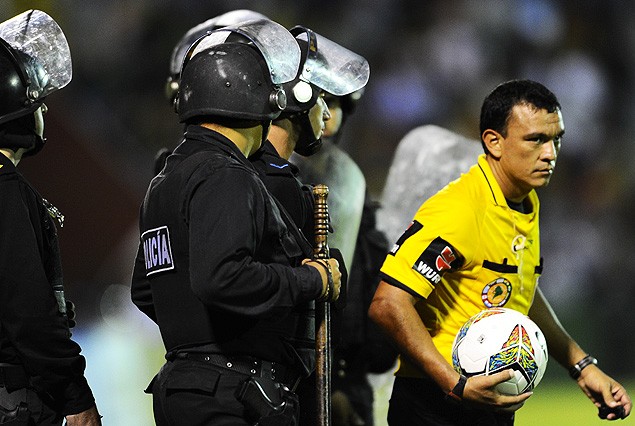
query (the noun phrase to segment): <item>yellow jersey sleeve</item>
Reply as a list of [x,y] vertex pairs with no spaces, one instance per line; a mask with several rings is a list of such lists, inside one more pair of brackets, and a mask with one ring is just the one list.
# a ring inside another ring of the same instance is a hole
[[[526,198],[527,214],[515,211],[509,207],[484,157],[480,156],[477,165],[422,204],[409,227],[396,242],[387,256],[379,273],[383,280],[408,292],[418,298],[415,308],[439,352],[451,363],[452,343],[456,334],[465,321],[480,311],[492,307],[507,307],[526,314],[529,310],[542,269],[539,236],[539,200],[534,190]],[[423,373],[403,357],[397,375],[420,377]]]
[[381,270],[382,278],[391,284],[406,288],[420,297],[427,298],[445,273],[459,270],[470,258],[475,246],[478,246],[478,234],[474,233],[476,218],[472,212],[466,211],[465,205],[460,202],[460,197],[451,196],[444,189],[421,206],[410,225],[394,245],[386,258]]

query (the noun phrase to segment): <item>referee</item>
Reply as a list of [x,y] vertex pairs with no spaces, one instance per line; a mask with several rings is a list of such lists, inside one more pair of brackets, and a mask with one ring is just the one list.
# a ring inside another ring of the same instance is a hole
[[531,396],[530,392],[517,396],[504,395],[495,390],[496,385],[510,378],[513,373],[507,370],[488,376],[465,377],[453,370],[451,354],[453,339],[462,324],[479,311],[492,307],[507,307],[529,315],[545,334],[551,356],[567,369],[580,388],[600,410],[600,417],[612,420],[628,416],[633,405],[624,387],[599,369],[596,360],[582,349],[562,327],[537,283],[543,268],[539,235],[539,202],[536,189],[547,186],[552,176],[565,132],[560,105],[554,94],[538,82],[526,80],[513,80],[499,85],[485,98],[481,111],[480,131],[484,153],[467,173],[441,190],[422,205],[408,228],[393,246],[381,269],[382,281],[375,294],[368,314],[394,339],[400,350],[400,363],[389,406],[388,421],[390,425],[513,425],[515,411]]

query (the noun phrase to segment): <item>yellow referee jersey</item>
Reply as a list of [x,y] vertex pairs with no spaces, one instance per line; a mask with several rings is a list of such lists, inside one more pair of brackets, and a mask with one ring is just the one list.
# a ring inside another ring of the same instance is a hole
[[[469,171],[434,195],[421,206],[409,227],[397,241],[386,258],[380,273],[383,280],[407,291],[420,299],[415,306],[438,349],[450,364],[452,344],[456,334],[465,321],[481,310],[492,307],[506,307],[528,314],[542,268],[539,237],[539,202],[536,192],[532,191],[524,202],[526,214],[510,209],[483,154]],[[397,375],[419,377],[423,374],[402,357]]]

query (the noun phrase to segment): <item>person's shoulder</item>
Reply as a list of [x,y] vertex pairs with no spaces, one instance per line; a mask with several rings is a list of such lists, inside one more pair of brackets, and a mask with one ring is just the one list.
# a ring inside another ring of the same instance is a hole
[[271,153],[266,152],[255,161],[251,161],[254,165],[263,175],[270,176],[295,177],[298,172],[298,168],[293,164],[281,157]]
[[484,199],[484,193],[491,191],[486,180],[483,179],[483,173],[477,163],[455,180],[451,182],[439,192],[442,196],[455,198],[459,202],[470,204]]
[[262,182],[260,174],[250,162],[232,155],[227,156],[212,153],[204,155],[199,163],[197,169],[192,176],[196,180],[202,181],[205,180],[213,184],[227,185],[238,190],[245,191],[252,187],[257,192],[261,191]]
[[251,181],[258,177],[257,173],[251,165],[243,161],[226,151],[210,149],[212,150],[204,150],[189,154],[182,159],[166,174],[166,179],[173,181],[180,181],[185,188],[183,194],[187,197],[202,185],[208,188],[219,186],[231,188],[238,188],[250,185]]
[[466,196],[474,191],[474,181],[469,171],[464,173],[454,180],[450,182],[429,198],[428,201],[441,202],[446,203],[450,202],[462,204],[468,202]]
[[1,164],[4,167],[0,167],[0,192],[2,195],[1,207],[4,207],[10,210],[14,208],[13,206],[37,203],[39,196],[35,190],[14,167],[7,167]]
[[22,185],[23,186],[28,186],[25,180],[22,176],[12,164],[8,164],[0,163],[0,183],[3,187],[3,193],[7,194],[6,193],[9,187],[17,188]]
[[14,176],[18,175],[15,167],[5,156],[4,159],[1,153],[0,156],[0,177]]
[[203,177],[210,174],[227,173],[239,173],[243,172],[252,173],[254,168],[246,162],[227,152],[222,150],[213,150],[208,150],[200,151],[191,155],[180,164],[181,168],[191,167],[194,173]]
[[476,173],[473,166],[469,171],[447,185],[432,196],[422,205],[420,210],[428,214],[437,214],[442,217],[449,218],[454,222],[468,223],[471,225],[475,219],[484,214],[483,205],[485,194],[482,186],[475,177]]

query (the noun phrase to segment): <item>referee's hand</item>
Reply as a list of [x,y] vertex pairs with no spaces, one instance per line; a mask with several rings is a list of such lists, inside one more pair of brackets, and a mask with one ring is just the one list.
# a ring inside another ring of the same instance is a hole
[[523,403],[534,393],[526,392],[517,396],[502,394],[496,388],[497,385],[514,377],[514,373],[512,369],[508,369],[491,375],[485,376],[473,376],[468,378],[464,389],[463,400],[480,405],[483,405],[498,411],[515,411],[522,407]]

